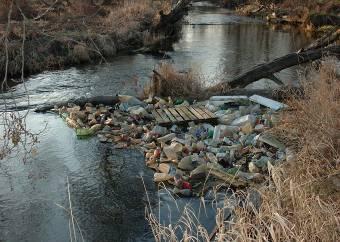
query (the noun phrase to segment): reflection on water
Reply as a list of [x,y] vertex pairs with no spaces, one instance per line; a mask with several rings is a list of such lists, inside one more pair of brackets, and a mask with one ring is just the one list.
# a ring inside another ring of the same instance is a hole
[[[67,127],[61,119],[51,114],[41,114],[29,113],[27,121],[28,127],[34,131],[40,131],[47,124],[47,130],[39,136],[38,153],[24,165],[18,157],[1,161],[0,172],[0,241],[69,241],[68,225],[69,217],[66,211],[57,205],[68,207],[66,176],[70,179],[71,193],[75,215],[87,241],[142,241],[152,237],[144,219],[145,191],[139,176],[143,174],[150,197],[154,197],[155,188],[152,179],[152,172],[145,168],[142,155],[138,151],[112,150],[109,146],[98,143],[96,139],[84,140],[77,140],[73,131]],[[214,80],[229,79],[252,66],[298,49],[308,41],[304,35],[295,31],[288,32],[274,31],[260,21],[250,18],[234,16],[229,11],[208,7],[196,6],[190,13],[186,24],[183,28],[183,37],[174,47],[175,51],[169,53],[173,62],[181,68],[188,68],[198,65],[211,84]],[[54,102],[80,96],[113,95],[117,93],[135,93],[141,90],[140,85],[148,81],[153,69],[160,59],[144,55],[118,56],[107,64],[43,73],[29,78],[26,83],[26,88],[22,84],[15,87],[14,93],[0,94],[0,109],[5,108],[1,99],[15,97],[7,102],[14,107],[14,101],[19,108],[27,106],[26,93],[30,95],[30,102],[32,106],[49,102]],[[294,82],[296,77],[295,69],[281,72],[279,76],[287,82]],[[173,206],[163,202],[162,207]]]
[[[130,238],[141,239],[145,236],[150,237],[147,224],[144,218],[145,192],[140,176],[142,173],[147,188],[155,192],[151,171],[145,168],[144,159],[139,151],[129,150],[112,150],[109,145],[99,144],[96,139],[84,140],[75,139],[74,131],[66,127],[61,119],[52,114],[31,114],[28,118],[29,129],[36,131],[41,128],[44,122],[48,122],[46,132],[39,137],[38,152],[26,165],[16,158],[6,160],[1,166],[0,187],[0,211],[1,215],[0,230],[0,241],[68,241],[68,226],[69,214],[59,206],[68,207],[68,202],[66,177],[69,176],[71,196],[73,205],[73,212],[81,228],[86,241],[126,241]],[[5,170],[9,176],[4,175]]]
[[[184,26],[183,37],[175,46],[175,51],[172,56],[174,63],[181,67],[185,66],[197,68],[207,77],[208,81],[207,85],[220,80],[230,80],[235,76],[244,72],[255,65],[260,64],[297,50],[308,44],[310,40],[302,33],[295,29],[288,31],[276,31],[272,28],[261,21],[246,17],[235,16],[231,11],[223,9],[207,8],[197,7],[195,10],[191,11],[188,17],[188,25]],[[295,68],[281,71],[278,76],[286,83],[296,83],[297,76]],[[208,23],[213,25],[201,25]]]

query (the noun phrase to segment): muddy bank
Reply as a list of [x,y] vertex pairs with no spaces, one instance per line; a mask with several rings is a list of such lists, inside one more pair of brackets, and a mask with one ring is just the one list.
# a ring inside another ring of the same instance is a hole
[[[22,51],[24,51],[24,72],[26,76],[48,70],[60,69],[81,64],[104,62],[120,53],[143,48],[142,51],[150,53],[157,53],[161,50],[169,48],[174,40],[178,39],[180,27],[179,20],[186,14],[186,3],[175,9],[170,5],[158,5],[142,1],[138,3],[127,3],[117,9],[106,7],[105,10],[99,8],[94,16],[71,17],[65,14],[56,21],[56,16],[41,20],[25,19],[25,28],[23,28],[23,21],[14,19],[10,23],[7,36],[7,24],[4,20],[0,24],[0,30],[8,40],[8,53],[6,53],[6,40],[0,42],[0,77],[4,78],[6,66],[6,58],[8,54],[8,70],[7,75],[8,79],[20,77],[22,70]],[[171,16],[176,9],[175,19]]]

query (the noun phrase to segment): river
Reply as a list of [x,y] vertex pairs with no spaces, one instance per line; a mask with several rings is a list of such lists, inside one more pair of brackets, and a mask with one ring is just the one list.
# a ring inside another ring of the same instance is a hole
[[[67,188],[67,178],[69,179],[70,191],[74,215],[86,241],[152,241],[152,234],[145,218],[145,207],[148,193],[152,207],[157,209],[158,203],[156,193],[157,188],[152,181],[153,172],[145,168],[143,157],[137,150],[114,150],[108,145],[99,143],[96,138],[84,140],[77,139],[73,130],[67,127],[61,118],[53,114],[39,114],[29,111],[26,122],[30,130],[37,132],[41,131],[35,153],[24,164],[20,153],[1,161],[0,170],[0,241],[69,241],[69,214],[62,207],[68,208],[69,204]],[[307,36],[295,29],[287,31],[278,30],[259,20],[234,15],[231,11],[218,8],[207,3],[197,2],[191,9],[183,27],[181,39],[173,45],[174,50],[168,53],[171,62],[182,69],[196,68],[204,75],[208,85],[220,80],[229,79],[254,65],[297,50],[310,42]],[[25,82],[14,87],[12,92],[0,95],[1,109],[4,109],[4,98],[10,107],[27,108],[27,94],[29,98],[29,107],[33,108],[38,105],[81,96],[114,95],[118,93],[135,94],[149,79],[153,69],[162,59],[153,56],[137,54],[138,55],[121,55],[103,64],[56,71],[47,71],[29,78]],[[277,75],[286,83],[297,83],[297,69],[288,69]],[[261,80],[255,87],[273,87],[268,81]],[[145,189],[140,177],[145,181]]]

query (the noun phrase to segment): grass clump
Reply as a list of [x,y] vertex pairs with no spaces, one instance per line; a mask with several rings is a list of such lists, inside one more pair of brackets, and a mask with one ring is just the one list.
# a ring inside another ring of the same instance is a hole
[[153,77],[151,86],[147,88],[146,93],[149,95],[164,97],[182,98],[188,100],[200,99],[204,92],[203,81],[202,77],[197,70],[191,69],[187,71],[178,71],[173,65],[169,63],[164,62],[159,64],[155,71],[155,75]]
[[153,3],[153,1],[147,0],[140,0],[138,1],[125,1],[121,3],[116,7],[112,8],[109,13],[106,17],[104,21],[106,27],[113,28],[114,32],[120,35],[125,34],[134,30],[138,30],[146,26],[155,26],[159,22],[160,18],[159,11],[161,10],[167,12],[169,12],[171,8],[171,1],[163,1],[158,4]]

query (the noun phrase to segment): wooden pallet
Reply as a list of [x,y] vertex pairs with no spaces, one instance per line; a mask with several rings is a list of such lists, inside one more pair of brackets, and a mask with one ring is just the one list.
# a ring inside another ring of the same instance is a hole
[[185,123],[193,121],[196,122],[211,122],[216,121],[217,117],[212,113],[204,107],[199,107],[184,106],[180,107],[172,108],[156,109],[152,111],[153,116],[158,124],[167,125],[181,123]]

